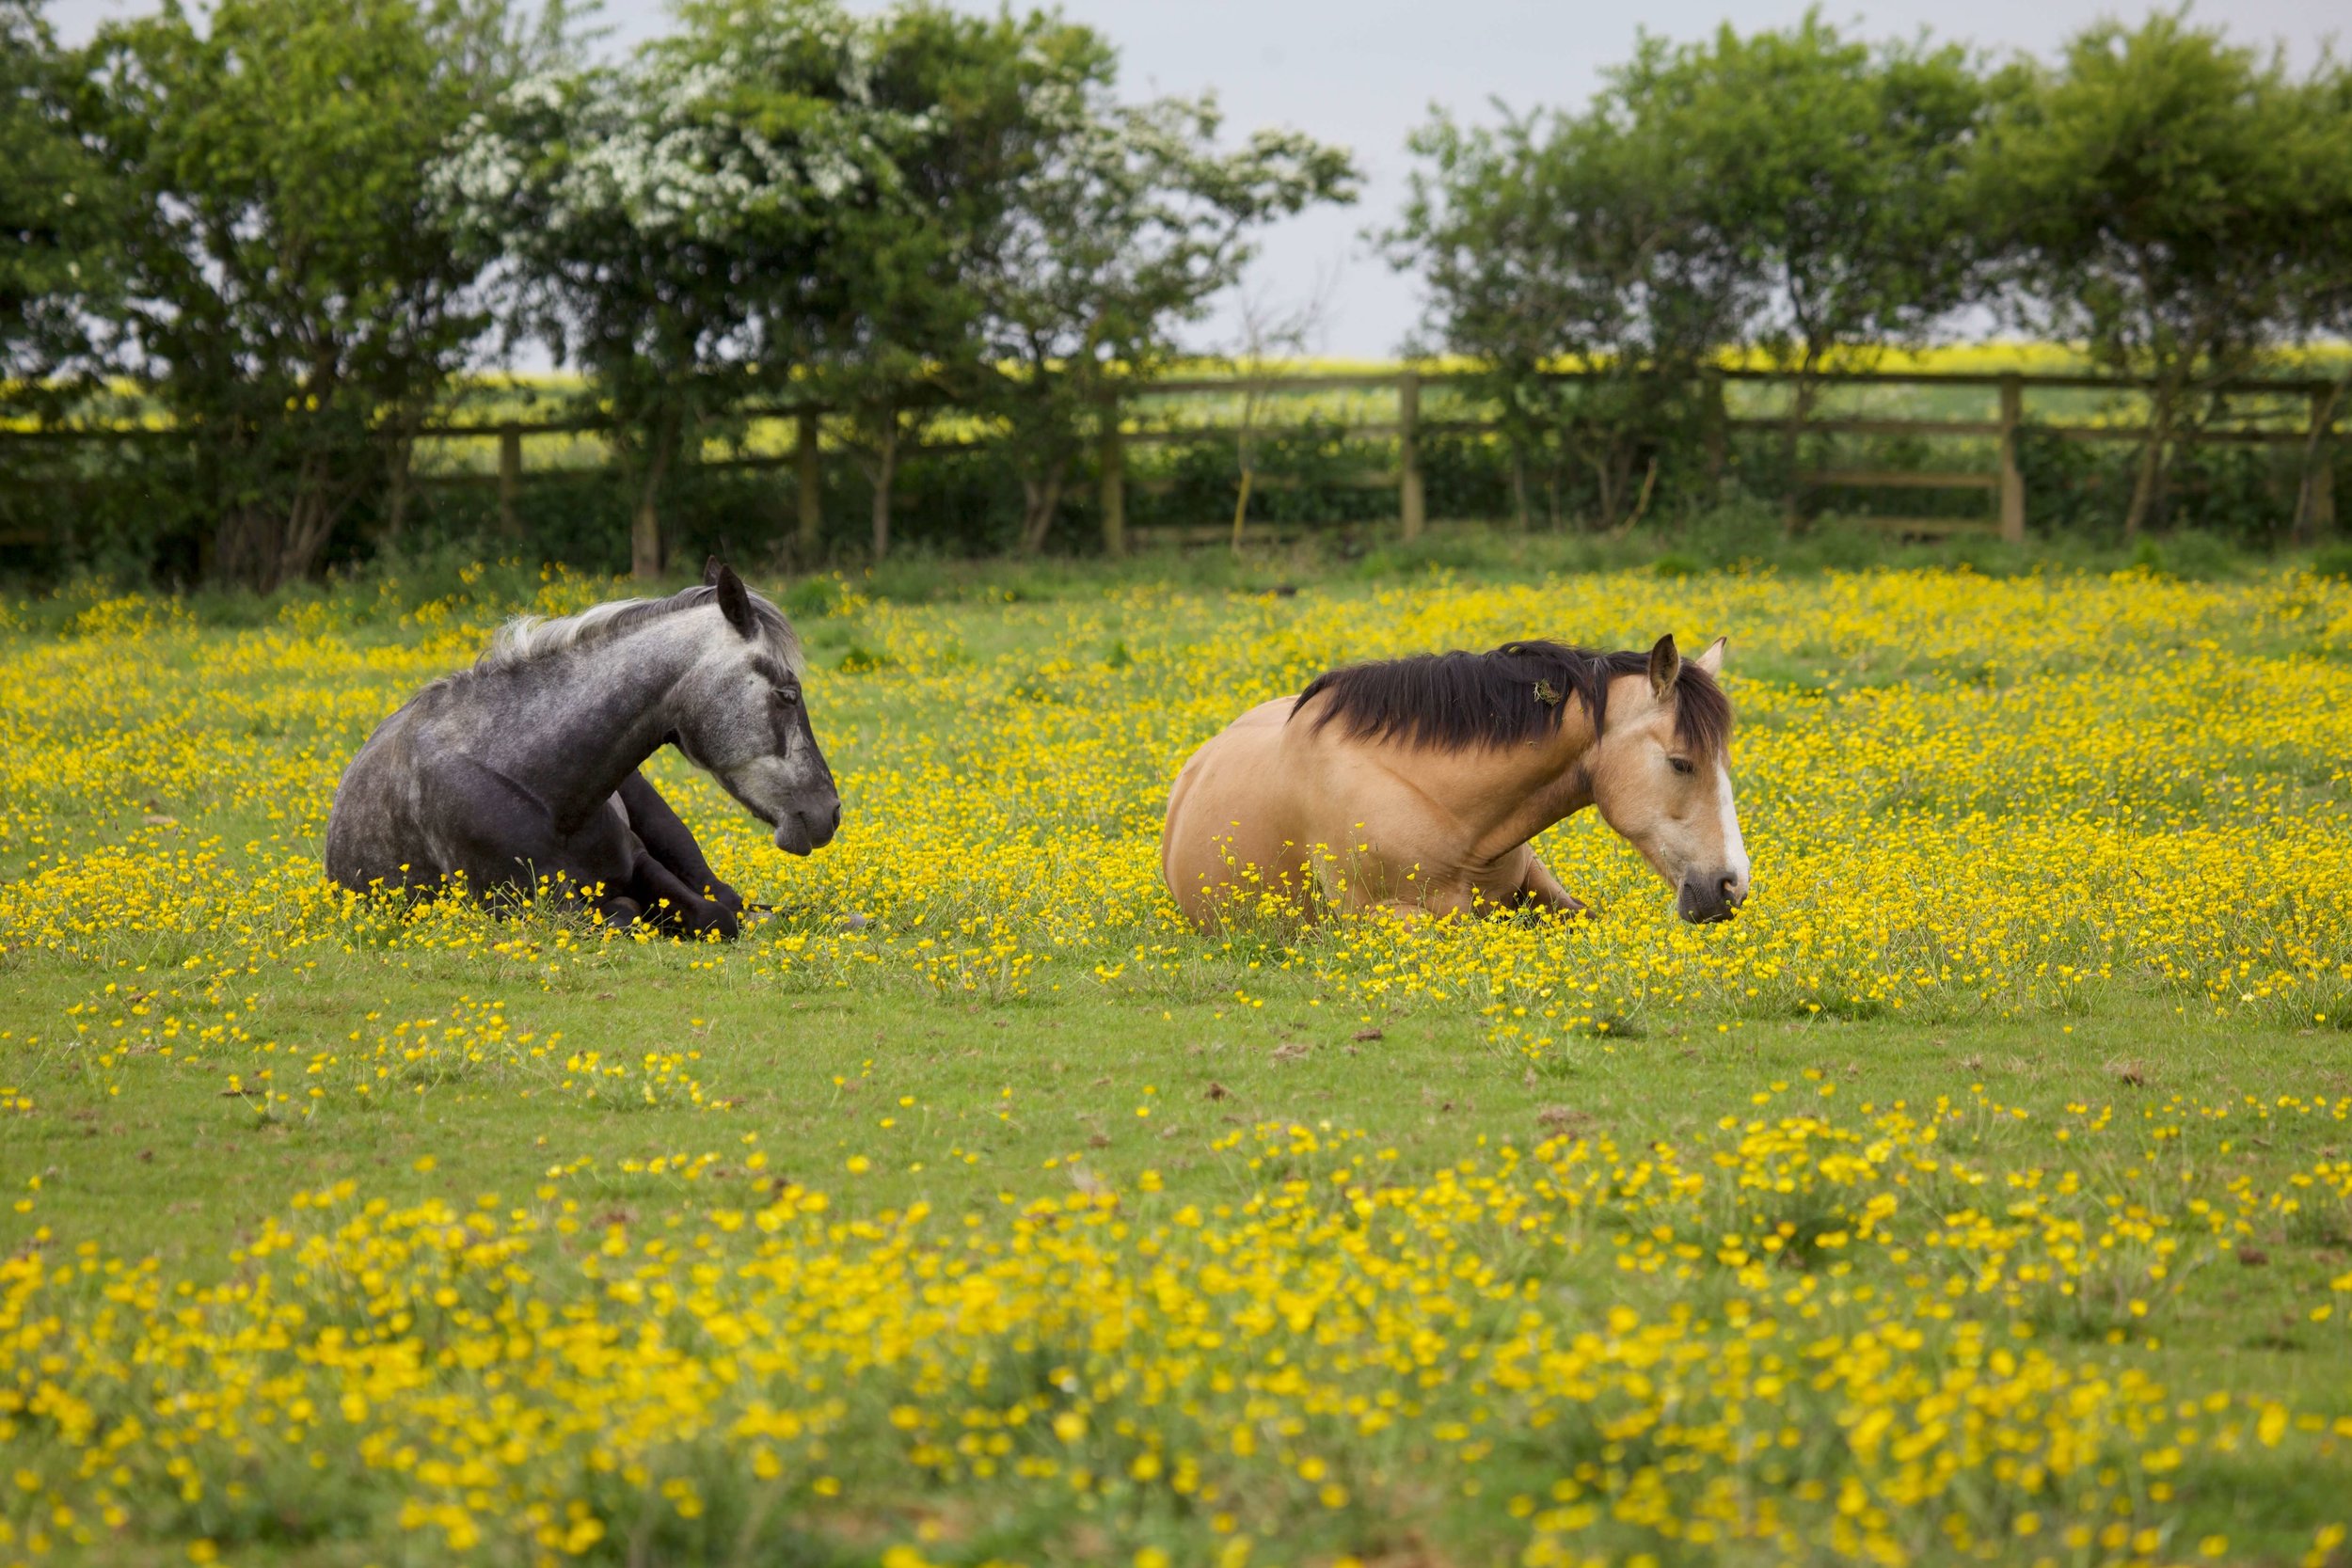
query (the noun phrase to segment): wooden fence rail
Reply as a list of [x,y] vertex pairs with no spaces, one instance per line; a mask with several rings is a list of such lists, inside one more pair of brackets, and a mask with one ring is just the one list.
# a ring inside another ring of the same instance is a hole
[[[1723,429],[1810,436],[1991,440],[1995,455],[1992,469],[1827,467],[1802,470],[1789,477],[1798,493],[1828,489],[1979,491],[1993,497],[1993,511],[1980,517],[1882,516],[1861,519],[1881,529],[1923,536],[1981,531],[2022,544],[2029,507],[2018,448],[2026,432],[2071,441],[2137,442],[2146,439],[2146,426],[2100,423],[2026,423],[2028,392],[2145,393],[2147,384],[2092,375],[1922,372],[1829,372],[1814,378],[1819,389],[1873,387],[1978,388],[1996,393],[1995,419],[1768,415],[1720,418]],[[1272,374],[1258,379],[1183,377],[1136,384],[1099,415],[1099,505],[1104,548],[1120,554],[1130,542],[1126,496],[1166,489],[1170,482],[1130,478],[1127,448],[1233,440],[1232,424],[1140,425],[1137,414],[1174,399],[1343,392],[1384,394],[1393,399],[1393,417],[1327,421],[1319,427],[1343,439],[1395,442],[1395,467],[1321,481],[1337,486],[1395,488],[1400,532],[1410,541],[1428,528],[1423,442],[1433,436],[1497,436],[1503,427],[1493,419],[1425,418],[1424,392],[1475,383],[1471,372],[1405,370],[1385,372]],[[2343,382],[2274,378],[2200,388],[2200,396],[2296,398],[2309,409],[2299,427],[2235,425],[2182,430],[2180,443],[2301,446],[2304,453],[2294,530],[2301,538],[2335,526],[2332,444],[2344,399]],[[572,415],[540,420],[441,420],[416,429],[417,440],[496,439],[498,459],[494,472],[419,472],[410,477],[419,485],[495,484],[501,531],[518,536],[517,497],[532,477],[561,470],[525,467],[526,438],[596,434],[610,422],[595,416]],[[788,455],[739,454],[704,463],[716,468],[790,469],[794,472],[796,543],[812,557],[820,540],[824,406],[782,403],[741,408],[739,418],[790,420],[796,437]],[[167,428],[97,429],[0,432],[0,440],[35,442],[170,439],[181,434]],[[1740,369],[1711,372],[1724,382],[1793,383],[1788,373]],[[912,451],[937,453],[977,451],[986,441],[967,438],[916,442]],[[1709,432],[1709,459],[1721,467],[1721,435]],[[1258,487],[1288,487],[1259,474]]]

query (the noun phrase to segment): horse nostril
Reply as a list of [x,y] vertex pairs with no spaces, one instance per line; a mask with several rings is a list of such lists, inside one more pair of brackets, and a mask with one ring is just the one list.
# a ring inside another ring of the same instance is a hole
[[831,829],[837,830],[841,817],[841,806],[837,798],[832,810],[830,827]]

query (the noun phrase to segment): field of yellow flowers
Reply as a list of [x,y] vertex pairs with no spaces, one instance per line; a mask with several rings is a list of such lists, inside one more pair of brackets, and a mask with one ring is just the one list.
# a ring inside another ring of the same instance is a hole
[[[2203,585],[2150,577],[1890,572],[1336,584],[1261,596],[1112,576],[1065,593],[892,603],[837,578],[794,584],[814,716],[846,800],[836,844],[796,862],[675,757],[655,766],[723,874],[780,911],[731,946],[650,941],[566,921],[368,908],[323,883],[318,844],[341,764],[408,689],[471,657],[504,613],[576,610],[618,587],[551,573],[518,596],[495,571],[421,604],[378,578],[219,623],[171,598],[81,594],[7,609],[0,652],[0,1562],[1294,1565],[2352,1562],[2352,587],[2297,573]],[[1157,884],[1158,812],[1176,765],[1233,713],[1343,659],[1545,634],[1636,646],[1665,631],[1733,638],[1734,768],[1757,892],[1736,924],[1687,928],[1630,849],[1581,818],[1542,847],[1597,920],[1188,931]]]

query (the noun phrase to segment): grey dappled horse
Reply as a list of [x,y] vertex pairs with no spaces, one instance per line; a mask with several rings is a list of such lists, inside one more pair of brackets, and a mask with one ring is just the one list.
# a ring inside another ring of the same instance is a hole
[[345,771],[327,823],[326,873],[344,887],[435,893],[455,875],[478,896],[586,895],[616,925],[644,919],[732,937],[743,900],[711,872],[690,831],[637,769],[661,745],[674,744],[773,831],[776,847],[803,856],[832,840],[841,802],[802,702],[803,650],[785,615],[714,558],[702,584],[664,599],[615,601],[562,620],[510,622],[473,667],[431,683],[376,729]]

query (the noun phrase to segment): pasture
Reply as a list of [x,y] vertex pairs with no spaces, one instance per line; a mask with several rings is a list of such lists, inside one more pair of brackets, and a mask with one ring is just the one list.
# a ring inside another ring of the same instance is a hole
[[[11,607],[0,651],[0,1562],[1421,1564],[1750,1561],[2344,1563],[2352,1494],[2352,585],[2296,573],[2200,585],[2137,573],[1446,577],[1263,593],[1158,582],[1150,565],[1052,587],[892,602],[837,578],[780,593],[811,649],[808,704],[846,801],[837,841],[799,862],[672,752],[653,769],[726,878],[779,912],[725,946],[437,907],[407,919],[329,888],[318,862],[333,782],[373,723],[519,608],[562,614],[621,591],[609,581],[489,572],[422,604],[374,578],[228,624],[165,597],[86,595]],[[1597,917],[1298,928],[1273,914],[1198,936],[1158,886],[1158,816],[1176,766],[1232,715],[1344,660],[1541,634],[1641,648],[1664,630],[1732,637],[1733,761],[1756,894],[1730,926],[1685,927],[1655,876],[1587,813],[1538,845]]]

